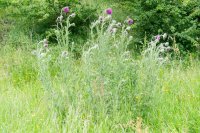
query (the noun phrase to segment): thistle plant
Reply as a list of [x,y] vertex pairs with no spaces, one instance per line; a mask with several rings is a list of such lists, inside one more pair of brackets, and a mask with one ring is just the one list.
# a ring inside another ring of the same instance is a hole
[[139,115],[143,117],[147,116],[149,111],[152,109],[151,107],[156,105],[152,105],[154,104],[158,101],[153,101],[155,98],[156,91],[159,91],[160,86],[162,86],[162,84],[159,80],[159,74],[163,69],[167,69],[165,68],[165,64],[169,61],[170,51],[173,49],[169,46],[170,36],[165,33],[165,34],[153,36],[147,46],[142,53],[142,59],[136,64],[138,64],[137,75],[139,78],[137,78],[135,90],[135,94],[136,102],[135,104],[138,110],[138,112],[143,112],[138,114]]
[[[83,69],[85,73],[86,78],[85,79],[88,84],[90,95],[94,102],[92,105],[98,106],[102,106],[103,109],[106,113],[110,110],[114,111],[120,108],[119,104],[125,100],[129,99],[123,95],[124,88],[127,84],[132,82],[127,78],[133,76],[131,72],[135,70],[131,69],[133,65],[130,53],[127,48],[130,42],[134,38],[128,34],[131,30],[130,24],[117,22],[116,20],[112,19],[112,9],[108,8],[105,15],[100,16],[99,19],[92,23],[91,28],[91,39],[87,43],[86,47],[84,48],[83,53],[82,59],[84,64]],[[104,108],[109,107],[110,108]]]
[[[42,86],[44,90],[44,93],[47,99],[46,99],[50,104],[48,106],[49,110],[54,110],[52,115],[51,117],[59,116],[57,115],[60,113],[57,113],[59,109],[58,106],[57,98],[58,96],[54,88],[53,84],[53,80],[50,73],[50,62],[52,59],[51,53],[49,47],[48,48],[48,43],[47,39],[43,39],[45,40],[39,42],[37,45],[37,49],[34,51],[33,52],[34,55],[36,55],[37,59],[38,68],[39,78],[41,82]],[[56,122],[55,124],[57,124]]]
[[33,51],[33,54],[36,55],[39,69],[39,76],[44,88],[46,91],[50,91],[52,90],[51,79],[50,74],[48,68],[49,70],[49,62],[51,59],[51,55],[48,53],[50,52],[48,47],[48,43],[47,39],[43,39],[45,40],[39,42],[37,45],[37,50]]
[[[100,16],[96,21],[91,24],[91,35],[89,40],[84,46],[82,53],[82,57],[78,61],[73,58],[73,54],[70,48],[69,29],[72,25],[69,20],[75,16],[75,14],[68,15],[65,21],[62,13],[69,14],[69,7],[65,7],[62,11],[60,16],[57,19],[57,26],[56,33],[59,49],[59,56],[57,56],[55,64],[58,66],[59,70],[55,78],[50,76],[49,67],[50,67],[48,63],[50,59],[40,66],[41,68],[45,67],[45,75],[40,75],[48,78],[44,78],[44,83],[49,83],[45,80],[49,80],[53,91],[52,96],[53,105],[52,107],[56,109],[54,114],[58,123],[64,124],[69,116],[66,114],[71,109],[78,110],[82,110],[82,113],[89,111],[94,120],[98,123],[100,118],[104,118],[106,117],[113,118],[119,114],[118,110],[122,109],[126,112],[135,105],[132,101],[135,96],[136,86],[136,79],[138,74],[137,71],[137,62],[132,59],[130,51],[128,50],[128,46],[133,38],[130,34],[131,30],[131,25],[135,23],[130,17],[122,23],[115,20],[111,17],[113,12],[111,8],[107,9],[105,13]],[[43,40],[44,44],[43,49],[48,50],[48,45],[47,40]],[[134,114],[130,114],[130,118],[134,116]],[[79,65],[75,64],[79,61]],[[127,97],[127,90],[129,94]],[[51,52],[53,55],[54,51]]]
[[[77,14],[73,13],[69,15],[68,14],[70,11],[69,7],[64,7],[61,11],[60,15],[57,19],[57,24],[55,32],[57,40],[59,46],[64,47],[68,52],[69,50],[69,28],[73,27],[74,25],[75,27],[75,24],[70,22],[70,20],[76,16],[76,15]],[[64,12],[67,16],[68,15],[66,19],[64,17]]]
[[[70,44],[69,37],[69,28],[76,25],[74,23],[70,23],[70,19],[74,18],[75,17],[75,13],[73,13],[69,15],[70,9],[69,7],[64,7],[61,11],[60,16],[56,19],[57,24],[55,32],[56,34],[58,45],[59,56],[56,57],[55,64],[57,64],[60,69],[60,71],[58,74],[59,78],[58,82],[62,85],[58,88],[54,86],[53,81],[58,80],[53,77],[51,77],[50,70],[50,62],[53,62],[52,57],[52,56],[56,56],[55,51],[50,50],[49,45],[47,39],[43,39],[45,40],[39,42],[37,46],[37,51],[36,49],[33,53],[36,55],[39,69],[39,76],[44,89],[46,94],[48,95],[48,99],[50,100],[52,104],[48,106],[52,109],[56,109],[54,111],[53,117],[57,116],[56,117],[57,120],[62,122],[64,118],[63,117],[66,111],[67,106],[66,105],[71,102],[72,96],[71,92],[69,88],[70,87],[68,83],[70,82],[69,78],[71,75],[73,70],[71,69],[72,63],[72,56],[69,45]],[[67,16],[68,14],[67,18],[65,19],[66,14]]]
[[158,61],[163,63],[164,62],[168,60],[168,56],[170,51],[172,51],[172,47],[169,46],[170,36],[165,33],[162,35],[157,35],[152,38],[148,45],[148,48],[147,49],[143,51],[143,54],[144,56],[148,56],[152,57],[156,60],[158,60]]

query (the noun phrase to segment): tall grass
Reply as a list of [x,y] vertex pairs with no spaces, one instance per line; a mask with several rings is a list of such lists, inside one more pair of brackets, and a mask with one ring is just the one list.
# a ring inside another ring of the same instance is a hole
[[157,40],[153,40],[142,54],[140,59],[133,58],[131,52],[127,48],[132,38],[128,33],[130,28],[126,23],[120,24],[107,15],[101,17],[91,25],[91,32],[90,37],[83,48],[81,58],[76,59],[72,51],[74,45],[68,38],[71,22],[69,17],[63,21],[68,23],[63,27],[59,21],[56,33],[59,46],[53,47],[48,46],[46,40],[42,41],[37,44],[37,49],[33,53],[37,56],[33,56],[30,51],[21,50],[20,48],[14,50],[8,46],[1,48],[0,71],[3,75],[0,79],[0,91],[1,95],[0,100],[0,131],[3,132],[92,132],[156,132],[199,132],[200,116],[199,110],[200,100],[199,94],[200,92],[200,71],[198,61],[191,59],[190,67],[185,67],[181,61],[169,60],[165,60],[166,54],[162,55],[160,49],[157,45]]

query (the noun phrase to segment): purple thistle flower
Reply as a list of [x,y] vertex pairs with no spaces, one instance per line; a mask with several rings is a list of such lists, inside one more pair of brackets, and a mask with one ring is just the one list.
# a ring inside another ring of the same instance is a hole
[[134,20],[130,18],[128,20],[128,24],[130,25],[134,24]]
[[112,15],[112,8],[108,8],[107,10],[106,8],[106,12],[108,15]]
[[160,35],[157,35],[156,38],[156,40],[160,41]]
[[69,13],[70,9],[69,7],[64,7],[63,10],[65,13]]

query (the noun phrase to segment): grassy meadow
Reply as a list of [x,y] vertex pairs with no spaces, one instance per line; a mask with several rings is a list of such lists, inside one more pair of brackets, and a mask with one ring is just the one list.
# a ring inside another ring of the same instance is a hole
[[[86,40],[81,48],[79,57],[76,57],[74,50],[78,42],[73,42],[70,38],[70,28],[77,27],[73,23],[73,18],[75,14],[70,14],[58,21],[55,30],[57,45],[52,45],[46,39],[34,40],[19,32],[10,32],[11,40],[2,41],[0,45],[0,132],[5,133],[60,133],[122,133],[128,132],[145,133],[196,133],[200,132],[200,63],[198,58],[192,54],[184,57],[178,53],[175,42],[168,47],[168,39],[170,39],[170,35],[164,34],[157,36],[151,40],[144,40],[144,47],[140,52],[128,48],[134,38],[130,34],[132,28],[128,25],[133,23],[128,18],[128,24],[124,23],[120,23],[110,17],[109,13],[100,17],[91,24],[89,36]],[[84,0],[83,3],[90,3],[90,7],[95,5],[90,1]],[[17,48],[10,44],[11,41],[17,42]],[[105,2],[101,9],[107,7]],[[66,25],[61,25],[63,20]]]

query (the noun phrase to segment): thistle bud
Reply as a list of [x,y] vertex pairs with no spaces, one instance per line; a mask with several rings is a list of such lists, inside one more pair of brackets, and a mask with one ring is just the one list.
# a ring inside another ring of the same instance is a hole
[[129,37],[130,42],[133,38],[133,36],[129,36]]
[[68,17],[74,18],[76,15],[77,14],[73,13]]
[[66,57],[68,56],[68,52],[67,51],[63,51],[61,55],[61,57],[65,58]]
[[43,41],[44,47],[48,48],[46,47],[48,47],[48,43],[47,39],[44,39]]
[[116,20],[112,20],[112,23],[115,24],[118,22]]
[[119,21],[116,25],[117,27],[121,27],[122,25]]
[[75,23],[71,23],[73,24],[70,24],[70,26],[75,26]]
[[61,17],[60,15],[57,19],[57,22],[62,22],[63,18],[62,14]]
[[99,21],[100,23],[104,22],[104,17],[103,16],[99,16]]
[[117,32],[117,28],[113,28],[109,31],[113,34],[115,34]]
[[163,45],[167,47],[169,46],[169,42],[167,42]]
[[167,34],[165,32],[163,35],[163,39],[165,40],[167,38]]
[[109,20],[113,17],[111,15],[107,15],[109,16],[105,17],[105,21]]
[[126,29],[126,31],[130,31],[131,29],[131,27],[129,25]]

